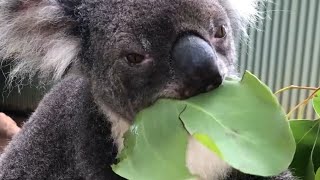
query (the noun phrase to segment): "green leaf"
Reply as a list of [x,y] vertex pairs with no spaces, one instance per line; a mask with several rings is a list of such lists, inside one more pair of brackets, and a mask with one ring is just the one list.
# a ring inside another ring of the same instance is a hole
[[131,127],[129,132],[125,136],[125,147],[119,157],[120,163],[112,167],[114,171],[121,176],[131,180],[161,180],[166,179],[179,180],[192,179],[191,175],[188,171],[185,160],[188,136],[189,136],[182,123],[177,119],[182,109],[174,103],[169,100],[160,100],[154,105],[138,114],[136,118],[135,124]]
[[222,157],[222,155],[216,144],[206,135],[202,134],[193,134],[193,137],[204,145],[217,155],[221,157]]
[[313,105],[314,109],[320,118],[320,90],[313,99]]
[[293,157],[295,149],[295,143],[288,122],[282,109],[278,102],[270,90],[253,75],[247,72],[241,82],[234,80],[226,80],[223,85],[214,91],[196,96],[187,100],[159,100],[152,106],[139,113],[135,119],[135,123],[125,137],[125,147],[119,156],[120,163],[113,166],[113,170],[121,176],[131,180],[147,180],[152,179],[159,180],[168,179],[177,180],[192,179],[193,177],[188,171],[186,164],[186,153],[188,137],[192,135],[198,140],[232,166],[246,173],[264,176],[269,176],[278,174],[287,169]]
[[297,147],[295,156],[290,168],[294,169],[295,175],[305,180],[315,180],[315,174],[316,170],[320,167],[320,140],[319,136],[320,124],[320,120],[291,120],[290,125],[294,135],[296,141]]
[[228,81],[215,91],[203,94],[185,101],[187,107],[180,116],[185,125],[186,129],[192,134],[203,134],[208,136],[215,145],[211,145],[209,141],[201,141],[208,147],[213,146],[223,159],[233,167],[245,173],[264,176],[270,176],[278,174],[285,170],[290,164],[293,158],[295,150],[295,143],[283,110],[271,91],[254,76],[248,72],[244,76],[241,82],[237,81]]

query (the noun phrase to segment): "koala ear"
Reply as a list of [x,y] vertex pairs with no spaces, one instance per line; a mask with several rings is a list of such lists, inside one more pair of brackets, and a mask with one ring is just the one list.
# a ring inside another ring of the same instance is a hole
[[244,21],[247,23],[251,23],[255,21],[258,16],[258,12],[257,7],[258,9],[258,3],[262,1],[263,0],[229,0],[230,2],[231,8],[236,11],[239,15],[242,21]]
[[8,59],[13,64],[13,68],[9,75],[9,83],[16,78],[23,79],[27,77],[31,78],[38,73],[41,78],[52,78],[56,80],[60,79],[70,64],[77,59],[78,54],[80,50],[80,39],[75,36],[73,32],[76,26],[76,22],[72,17],[70,12],[74,7],[70,7],[75,3],[61,3],[67,1],[57,0],[0,0],[0,58]]
[[246,33],[247,27],[254,24],[261,16],[258,10],[259,3],[261,3],[269,0],[220,0],[221,3],[227,3],[226,7],[230,17],[233,22],[235,27],[234,28],[241,31],[243,35],[247,35]]

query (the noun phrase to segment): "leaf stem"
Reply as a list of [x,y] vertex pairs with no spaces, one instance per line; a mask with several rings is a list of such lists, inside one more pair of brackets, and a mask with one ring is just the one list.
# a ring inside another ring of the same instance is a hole
[[307,104],[304,104],[299,108],[298,113],[298,117],[297,115],[298,119],[302,119],[304,116],[304,114]]
[[311,99],[313,99],[314,96],[320,91],[320,87],[318,88],[316,88],[312,94],[306,99],[304,100],[293,108],[287,115],[287,118],[290,118],[293,113],[299,108],[304,105],[307,105]]
[[319,88],[312,87],[298,86],[293,85],[286,87],[277,91],[276,93],[275,91],[275,95],[282,93],[285,91],[294,89],[307,90],[317,91]]

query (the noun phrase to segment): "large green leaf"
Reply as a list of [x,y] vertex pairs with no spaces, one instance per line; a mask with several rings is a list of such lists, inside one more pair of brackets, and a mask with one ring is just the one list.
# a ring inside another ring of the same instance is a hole
[[319,117],[320,117],[320,90],[313,99],[313,106],[315,110]]
[[320,167],[320,140],[319,136],[320,124],[320,120],[291,120],[290,125],[294,135],[297,144],[297,148],[295,156],[290,168],[294,169],[295,175],[302,178],[304,180],[315,180],[315,174],[316,170]]
[[121,176],[131,180],[162,180],[166,179],[175,180],[183,180],[192,178],[185,164],[185,160],[187,144],[188,134],[183,125],[178,119],[181,110],[178,105],[169,100],[160,100],[154,105],[138,114],[134,125],[130,129],[125,138],[125,147],[119,157],[120,163],[112,167],[114,171]]
[[188,136],[191,134],[232,166],[246,173],[260,175],[264,176],[275,175],[285,170],[289,165],[293,157],[295,149],[295,144],[285,114],[270,90],[254,76],[247,72],[240,83],[238,80],[228,80],[219,88],[211,92],[200,95],[183,101],[173,100],[159,100],[152,106],[144,110],[137,115],[134,124],[126,135],[125,142],[125,147],[119,157],[120,162],[113,166],[113,170],[121,176],[131,180],[158,179],[180,180],[193,178],[188,171],[186,167],[186,151]]
[[[184,123],[187,130],[192,134],[203,134],[207,135],[218,149],[219,153],[224,160],[235,168],[240,170],[246,173],[265,176],[269,176],[278,174],[285,170],[289,165],[293,158],[295,150],[295,143],[283,110],[271,91],[254,76],[247,72],[244,76],[241,82],[237,81],[227,81],[219,88],[213,92],[207,93],[190,99],[186,101],[187,107],[180,117]],[[203,143],[211,146],[207,141]]]

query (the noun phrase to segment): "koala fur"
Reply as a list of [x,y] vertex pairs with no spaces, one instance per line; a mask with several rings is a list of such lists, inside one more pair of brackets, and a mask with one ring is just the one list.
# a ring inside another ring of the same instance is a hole
[[[0,158],[0,179],[77,179],[110,180],[123,179],[112,172],[110,165],[115,163],[115,158],[123,145],[123,134],[127,131],[137,112],[153,103],[160,98],[184,99],[203,92],[198,89],[199,84],[194,80],[190,85],[190,77],[182,70],[178,68],[172,57],[173,46],[179,38],[187,34],[195,34],[207,42],[214,50],[217,66],[221,77],[237,75],[235,43],[240,35],[245,33],[245,29],[257,16],[257,0],[166,0],[0,0],[0,56],[11,60],[13,68],[8,81],[33,77],[37,75],[45,81],[53,80],[57,83],[43,99],[36,110],[21,130],[13,139]],[[275,177],[260,177],[247,175],[233,169],[190,137],[188,148],[186,165],[193,174],[204,180],[239,180],[262,179],[291,180],[295,179],[289,171]],[[127,58],[134,53],[134,61],[143,55],[143,61],[133,64]]]

